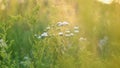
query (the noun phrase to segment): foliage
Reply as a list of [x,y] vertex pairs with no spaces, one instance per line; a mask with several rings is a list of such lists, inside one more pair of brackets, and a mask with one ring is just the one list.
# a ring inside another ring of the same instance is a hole
[[92,0],[50,0],[52,1],[46,0],[0,0],[0,68],[114,68],[112,67],[119,68],[120,66],[120,53],[119,55],[120,49],[120,45],[119,47],[120,42],[119,37],[120,39],[120,32],[119,30],[120,22],[119,18],[120,16],[119,9],[120,11],[119,3],[114,2],[114,1],[109,3],[111,4],[106,4]]

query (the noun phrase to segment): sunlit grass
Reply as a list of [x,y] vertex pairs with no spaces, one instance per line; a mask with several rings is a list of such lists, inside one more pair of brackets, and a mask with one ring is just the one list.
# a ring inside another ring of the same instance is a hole
[[114,1],[110,0],[101,0],[97,1],[93,0],[75,0],[77,1],[69,0],[59,0],[61,1],[55,0],[51,1],[45,0],[10,0],[12,1],[6,0],[0,0],[0,68],[114,68],[119,68],[120,66],[120,53],[119,55],[120,50],[119,46],[120,42],[120,33],[119,29],[120,23],[119,25],[120,19],[119,21],[120,14],[119,12],[120,8],[118,3],[116,2],[120,2],[118,0]]

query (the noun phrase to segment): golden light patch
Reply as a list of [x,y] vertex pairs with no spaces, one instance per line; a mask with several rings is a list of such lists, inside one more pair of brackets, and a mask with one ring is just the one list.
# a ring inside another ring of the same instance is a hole
[[6,8],[4,4],[1,5],[1,10],[4,10]]
[[114,1],[112,0],[97,0],[100,2],[106,4],[110,4]]

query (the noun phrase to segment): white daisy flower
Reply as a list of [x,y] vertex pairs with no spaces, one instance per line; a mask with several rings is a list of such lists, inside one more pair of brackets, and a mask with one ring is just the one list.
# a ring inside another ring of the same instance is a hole
[[57,26],[64,26],[69,24],[69,23],[65,21],[63,22],[59,22],[58,21]]
[[58,26],[63,26],[63,23],[62,22],[58,22],[57,25]]
[[64,20],[63,25],[69,25],[69,23],[65,21]]
[[59,36],[63,36],[63,32],[59,32],[59,34],[58,32]]
[[79,30],[74,30],[75,33],[79,33]]
[[71,33],[69,34],[72,36],[75,34]]
[[49,35],[47,34],[49,33],[45,32],[41,34],[41,37],[45,37]]
[[68,30],[64,32],[69,33],[71,32]]

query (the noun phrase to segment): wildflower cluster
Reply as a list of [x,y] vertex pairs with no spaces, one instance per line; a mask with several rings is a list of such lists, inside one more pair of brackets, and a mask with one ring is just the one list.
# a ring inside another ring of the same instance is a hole
[[77,34],[78,32],[79,34],[79,26],[75,26],[71,28],[70,26],[71,26],[69,22],[63,21],[65,22],[58,22],[54,25],[49,26],[45,28],[44,32],[40,34],[35,34],[34,36],[38,38],[38,39],[47,37],[58,36],[71,37]]
[[59,22],[58,21],[57,26],[65,26],[70,24],[67,22]]

